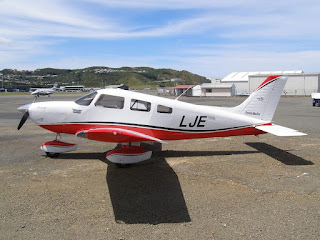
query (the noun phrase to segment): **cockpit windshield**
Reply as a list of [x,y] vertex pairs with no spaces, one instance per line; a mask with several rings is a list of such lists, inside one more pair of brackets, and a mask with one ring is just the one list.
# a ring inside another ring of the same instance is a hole
[[89,106],[90,104],[97,94],[97,92],[93,92],[91,93],[86,95],[76,100],[75,99],[75,103],[76,103],[83,106]]

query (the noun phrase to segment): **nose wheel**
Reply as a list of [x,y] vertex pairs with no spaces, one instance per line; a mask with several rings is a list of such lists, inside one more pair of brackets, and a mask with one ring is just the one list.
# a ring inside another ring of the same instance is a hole
[[61,138],[60,134],[57,134],[56,139],[53,141],[46,142],[39,148],[44,151],[45,151],[46,155],[51,158],[55,158],[59,156],[60,154],[61,153],[74,151],[77,149],[77,145],[76,144],[68,143],[60,141],[61,139]]

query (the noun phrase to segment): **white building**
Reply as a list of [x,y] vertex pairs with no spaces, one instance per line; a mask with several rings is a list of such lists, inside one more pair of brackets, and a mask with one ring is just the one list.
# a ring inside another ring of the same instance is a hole
[[212,83],[203,83],[201,86],[201,96],[209,96],[224,97],[228,97],[235,96],[235,84],[231,83],[224,83],[214,82]]
[[252,93],[268,76],[273,75],[281,75],[288,76],[288,80],[285,86],[283,94],[286,95],[309,95],[313,92],[320,92],[320,73],[305,73],[300,70],[298,71],[285,71],[263,72],[234,72],[230,74],[221,80],[221,83],[235,83],[235,90],[237,95],[248,94]]
[[84,85],[80,85],[76,86],[66,86],[60,87],[61,92],[62,91],[69,92],[77,92],[84,91],[85,87]]

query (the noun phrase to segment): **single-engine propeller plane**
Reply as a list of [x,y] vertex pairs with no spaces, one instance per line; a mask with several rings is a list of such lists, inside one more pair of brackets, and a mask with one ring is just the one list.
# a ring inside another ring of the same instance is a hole
[[[108,152],[106,156],[108,160],[121,166],[148,160],[153,153],[140,146],[140,142],[159,142],[175,140],[205,138],[247,135],[256,135],[270,133],[279,136],[301,136],[305,134],[292,129],[273,124],[272,119],[287,79],[283,76],[269,76],[244,102],[235,107],[228,108],[197,105],[176,100],[119,89],[102,89],[84,96],[74,101],[54,101],[33,103],[22,106],[17,110],[25,112],[18,127],[20,129],[29,116],[33,122],[43,128],[56,133],[58,137],[62,133],[75,135],[86,139],[106,142],[119,143],[121,147]],[[77,145],[60,141],[56,136],[56,140],[44,143],[41,147],[49,157],[55,157],[62,153],[75,150]]]

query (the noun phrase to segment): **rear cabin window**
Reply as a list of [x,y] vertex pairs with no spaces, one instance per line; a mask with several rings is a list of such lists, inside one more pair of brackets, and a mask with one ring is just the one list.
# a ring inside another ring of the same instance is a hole
[[76,103],[83,106],[89,106],[90,104],[97,94],[97,92],[93,92],[91,93],[86,95],[82,97],[81,97],[74,102]]
[[160,113],[164,113],[171,114],[172,112],[172,108],[170,107],[165,106],[161,105],[158,105],[157,108],[157,112]]
[[101,94],[99,98],[95,104],[95,106],[99,106],[107,108],[123,109],[124,105],[124,99],[123,97],[113,96],[114,95]]
[[131,100],[130,109],[133,110],[140,111],[144,111],[149,112],[151,108],[151,103],[149,102],[144,101],[135,99],[133,99]]

